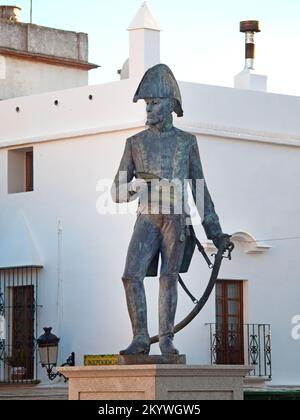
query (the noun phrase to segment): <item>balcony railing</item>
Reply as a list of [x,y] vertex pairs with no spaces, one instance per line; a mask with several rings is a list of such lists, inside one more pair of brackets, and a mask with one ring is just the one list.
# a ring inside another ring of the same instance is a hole
[[211,364],[244,364],[254,367],[250,375],[256,377],[263,377],[271,379],[272,375],[271,346],[271,326],[268,324],[245,324],[241,326],[236,324],[207,324],[210,329],[210,340]]

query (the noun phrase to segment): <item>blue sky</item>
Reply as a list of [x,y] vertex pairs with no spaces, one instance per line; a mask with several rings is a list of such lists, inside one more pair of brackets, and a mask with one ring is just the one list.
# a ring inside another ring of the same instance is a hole
[[[256,70],[268,75],[269,91],[300,96],[300,61],[299,54],[300,32],[300,0],[148,0],[148,4],[162,27],[162,39],[161,60],[173,69],[177,79],[233,87],[233,76],[243,69],[244,59],[244,35],[239,33],[239,20],[256,19],[261,21],[262,32],[256,36],[257,44]],[[102,66],[101,69],[91,72],[90,83],[95,84],[118,79],[117,71],[128,56],[128,34],[126,30],[143,1],[139,0],[33,0],[33,19],[36,24],[88,33],[90,41],[90,61]],[[22,7],[22,21],[29,21],[29,10],[30,0],[6,0],[3,4],[16,4]]]

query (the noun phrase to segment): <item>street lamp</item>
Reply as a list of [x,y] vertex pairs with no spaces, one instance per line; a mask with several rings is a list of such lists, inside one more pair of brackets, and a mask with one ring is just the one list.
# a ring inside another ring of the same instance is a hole
[[[37,340],[38,347],[40,358],[40,362],[42,366],[46,368],[48,376],[50,380],[54,380],[57,376],[65,378],[65,382],[67,380],[64,375],[58,372],[53,372],[53,368],[57,366],[58,346],[60,339],[55,335],[51,333],[52,329],[53,328],[49,327],[44,329],[44,334],[40,336]],[[75,354],[73,351],[65,363],[60,366],[75,366]]]

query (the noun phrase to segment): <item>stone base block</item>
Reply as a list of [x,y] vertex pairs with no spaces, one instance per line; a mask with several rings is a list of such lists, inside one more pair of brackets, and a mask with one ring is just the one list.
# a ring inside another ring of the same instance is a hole
[[75,400],[243,400],[243,379],[253,368],[245,366],[200,366],[162,365],[137,365],[86,367],[65,367],[58,370],[69,379],[69,400]]

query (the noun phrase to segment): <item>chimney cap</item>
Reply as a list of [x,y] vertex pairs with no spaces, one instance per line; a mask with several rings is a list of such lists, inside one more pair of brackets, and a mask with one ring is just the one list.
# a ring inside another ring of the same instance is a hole
[[249,20],[245,21],[241,21],[240,24],[240,32],[244,32],[242,33],[249,32],[261,32],[260,28],[260,24],[259,21],[253,20]]
[[130,25],[128,29],[128,31],[130,31],[140,29],[147,29],[157,31],[161,31],[161,28],[149,7],[147,1],[144,1]]
[[0,21],[13,22],[13,23],[20,22],[20,17],[21,7],[14,5],[0,5]]

